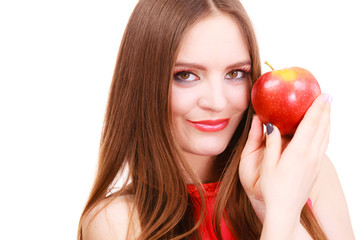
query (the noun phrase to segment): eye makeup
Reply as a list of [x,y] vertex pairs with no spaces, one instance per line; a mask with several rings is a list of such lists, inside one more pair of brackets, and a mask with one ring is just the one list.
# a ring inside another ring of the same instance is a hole
[[[173,80],[181,84],[190,84],[200,80],[200,73],[196,73],[198,72],[193,70],[195,69],[199,69],[203,71],[207,71],[205,67],[197,64],[183,63],[179,64],[181,63],[175,65],[175,69],[173,75]],[[244,80],[248,75],[251,69],[251,64],[245,64],[237,63],[239,64],[234,64],[229,67],[227,71],[229,71],[224,75],[224,79],[230,81],[238,82]],[[193,67],[187,67],[189,66],[195,66]]]
[[173,77],[173,79],[178,82],[184,84],[188,84],[192,82],[196,81],[200,79],[198,75],[193,71],[191,69],[185,68],[179,68],[174,72]]

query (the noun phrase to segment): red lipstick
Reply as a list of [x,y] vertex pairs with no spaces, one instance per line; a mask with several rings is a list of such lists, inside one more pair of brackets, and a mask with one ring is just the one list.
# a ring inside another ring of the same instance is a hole
[[228,118],[225,119],[209,120],[196,121],[192,121],[188,120],[192,126],[193,126],[197,129],[204,132],[217,132],[223,130],[228,124],[230,119]]

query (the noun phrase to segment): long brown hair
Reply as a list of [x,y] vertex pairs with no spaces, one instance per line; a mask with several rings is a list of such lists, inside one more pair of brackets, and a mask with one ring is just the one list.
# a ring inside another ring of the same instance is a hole
[[[197,230],[205,212],[205,198],[201,190],[201,185],[193,171],[182,157],[174,140],[171,128],[171,90],[172,73],[180,43],[187,30],[198,21],[215,12],[219,12],[230,15],[239,23],[249,48],[250,57],[252,62],[251,79],[253,83],[261,74],[259,52],[253,28],[246,12],[238,0],[140,0],[131,15],[121,43],[111,85],[101,141],[97,176],[79,223],[78,240],[82,239],[82,226],[85,216],[101,201],[108,197],[130,194],[133,196],[134,207],[139,214],[141,232],[138,239],[169,239],[200,238]],[[226,150],[216,158],[222,174],[219,192],[215,207],[214,224],[218,238],[222,240],[220,232],[220,220],[223,216],[236,239],[259,239],[262,227],[240,183],[237,171],[242,150],[247,138],[253,111],[250,105],[244,118],[239,125]],[[200,191],[202,210],[199,219],[195,219],[186,187],[184,172],[187,172]],[[305,227],[314,239],[326,239],[310,210],[305,205],[301,217]],[[127,177],[119,191],[108,196],[119,174],[125,174]]]

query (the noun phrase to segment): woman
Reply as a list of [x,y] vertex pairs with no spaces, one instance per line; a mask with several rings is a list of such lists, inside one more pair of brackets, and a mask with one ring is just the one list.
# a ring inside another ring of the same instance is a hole
[[[97,177],[80,221],[78,239],[310,239],[354,239],[345,200],[336,173],[325,153],[329,136],[329,118],[331,97],[324,95],[319,96],[308,111],[293,138],[289,140],[281,137],[277,128],[270,123],[266,125],[266,137],[263,136],[263,128],[258,118],[254,116],[250,101],[251,86],[261,73],[256,39],[249,19],[241,4],[235,0],[140,0],[130,19],[121,44],[112,83],[102,137]],[[116,192],[111,192],[119,176],[127,176],[121,189]]]

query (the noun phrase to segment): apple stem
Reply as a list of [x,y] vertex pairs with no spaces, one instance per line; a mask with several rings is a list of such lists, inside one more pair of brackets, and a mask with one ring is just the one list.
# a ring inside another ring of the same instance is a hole
[[265,63],[267,65],[274,71],[274,69],[266,60]]

